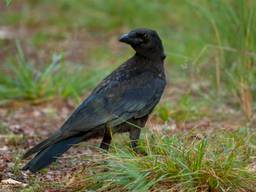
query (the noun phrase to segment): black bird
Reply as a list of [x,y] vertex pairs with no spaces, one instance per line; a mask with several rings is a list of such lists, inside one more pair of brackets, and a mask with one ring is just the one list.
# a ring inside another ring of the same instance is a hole
[[47,166],[54,161],[73,145],[86,140],[100,136],[104,136],[100,146],[103,149],[108,150],[112,137],[112,133],[121,132],[129,132],[131,141],[132,148],[136,151],[137,141],[140,135],[141,129],[145,124],[149,115],[159,101],[166,84],[164,69],[164,62],[165,56],[162,43],[156,31],[148,29],[135,29],[120,37],[119,41],[129,44],[137,52],[129,59],[120,66],[102,81],[71,115],[62,126],[62,127],[51,136],[26,152],[23,157],[26,158],[32,154],[36,153],[35,157],[23,167],[23,170],[28,170],[35,172]]

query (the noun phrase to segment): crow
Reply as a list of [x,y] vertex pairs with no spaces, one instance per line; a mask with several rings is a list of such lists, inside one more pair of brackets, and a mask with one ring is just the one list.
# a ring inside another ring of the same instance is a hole
[[113,133],[129,132],[132,148],[137,152],[137,141],[139,138],[142,126],[144,127],[149,115],[152,111],[159,101],[166,85],[166,81],[164,69],[164,63],[165,55],[163,46],[160,38],[156,31],[150,29],[141,28],[132,30],[128,33],[121,36],[119,41],[130,45],[135,50],[135,54],[129,59],[121,65],[103,80],[80,105],[74,111],[61,127],[47,139],[38,144],[26,152],[22,158],[26,158],[36,153],[33,159],[21,169],[36,172],[52,163],[73,145],[89,139],[101,136],[103,137],[100,147],[103,149],[108,150],[112,137]]

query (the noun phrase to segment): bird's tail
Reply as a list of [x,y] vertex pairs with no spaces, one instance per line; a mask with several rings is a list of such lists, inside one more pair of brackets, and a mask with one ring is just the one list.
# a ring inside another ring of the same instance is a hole
[[32,148],[30,149],[24,154],[22,158],[24,159],[35,153],[39,152],[51,145],[52,145],[57,142],[61,140],[62,139],[61,134],[60,134],[57,132],[51,136],[47,139],[41,142]]
[[65,152],[73,145],[78,143],[82,141],[85,138],[82,136],[74,136],[63,140],[62,140],[46,147],[39,152],[38,152],[36,156],[21,169],[24,170],[29,170],[32,172],[36,172],[44,168],[53,162]]

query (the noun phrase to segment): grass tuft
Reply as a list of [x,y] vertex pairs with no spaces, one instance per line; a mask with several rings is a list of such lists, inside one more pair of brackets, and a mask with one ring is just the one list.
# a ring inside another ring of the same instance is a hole
[[237,102],[240,106],[248,120],[251,120],[253,116],[253,99],[256,94],[254,86],[256,79],[256,70],[255,66],[256,58],[256,40],[255,36],[256,30],[256,1],[247,1],[239,0],[235,1],[212,0],[202,3],[188,2],[192,6],[205,22],[202,22],[203,26],[210,26],[211,36],[207,35],[201,36],[211,45],[212,49],[214,46],[216,52],[212,51],[211,54],[214,54],[214,68],[207,68],[207,71],[203,70],[202,72],[208,74],[212,73],[214,71],[214,82],[218,94],[224,90],[229,90],[228,99],[230,98],[230,95],[235,96]]
[[256,170],[251,168],[254,161],[253,156],[255,156],[255,141],[256,133],[244,128],[237,131],[231,132],[220,132],[214,135],[209,135],[202,138],[196,137],[190,133],[181,134],[177,134],[170,137],[158,135],[145,135],[145,141],[139,146],[148,154],[144,156],[135,154],[130,149],[126,149],[115,147],[112,153],[106,155],[106,157],[102,162],[96,161],[93,173],[86,177],[86,182],[91,184],[90,188],[99,191],[117,190],[126,191],[164,191],[166,190],[173,191],[253,191],[256,187]]
[[6,65],[5,72],[0,72],[0,99],[2,103],[7,101],[18,100],[27,100],[32,102],[37,103],[49,100],[58,97],[66,98],[71,97],[76,99],[80,101],[80,96],[84,94],[89,88],[93,87],[105,72],[100,70],[88,70],[80,65],[76,64],[64,63],[63,60],[63,56],[55,53],[52,57],[52,62],[40,69],[39,69],[34,65],[28,62],[19,43],[17,43],[17,49],[18,53],[17,58],[17,62],[11,61]]

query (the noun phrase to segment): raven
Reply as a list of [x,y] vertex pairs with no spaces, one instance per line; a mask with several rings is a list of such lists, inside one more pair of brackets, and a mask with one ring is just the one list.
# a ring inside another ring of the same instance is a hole
[[145,124],[149,115],[159,101],[166,85],[164,69],[164,61],[165,57],[164,50],[161,40],[156,31],[149,29],[141,28],[133,30],[128,33],[121,36],[119,41],[129,44],[136,52],[133,56],[121,65],[103,80],[81,104],[75,110],[59,129],[48,138],[35,146],[26,152],[23,157],[24,158],[36,153],[35,157],[23,167],[23,170],[29,170],[34,173],[47,166],[59,157],[73,145],[89,139],[101,136],[103,137],[100,147],[103,149],[108,150],[112,137],[113,133],[129,132],[132,148],[137,152],[137,141],[140,135],[141,129]]

